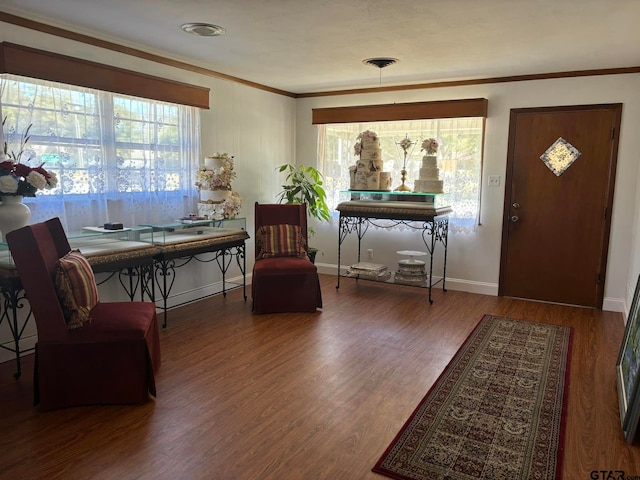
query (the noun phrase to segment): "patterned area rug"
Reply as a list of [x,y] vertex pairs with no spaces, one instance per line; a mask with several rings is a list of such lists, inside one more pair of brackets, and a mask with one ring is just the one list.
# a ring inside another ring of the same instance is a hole
[[562,446],[564,439],[564,415],[566,408],[565,390],[568,383],[572,331],[570,327],[558,326],[486,315],[479,323],[372,470],[395,479],[462,480],[483,479],[492,480],[561,479]]

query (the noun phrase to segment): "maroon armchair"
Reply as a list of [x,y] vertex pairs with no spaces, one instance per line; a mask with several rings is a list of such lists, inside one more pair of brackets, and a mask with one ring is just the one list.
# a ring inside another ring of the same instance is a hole
[[306,204],[260,204],[255,202],[255,250],[256,258],[253,270],[252,283],[253,312],[259,314],[285,312],[315,312],[317,308],[322,308],[322,299],[319,279],[316,266],[308,258]]
[[141,403],[156,395],[154,374],[161,364],[158,328],[154,303],[148,302],[99,302],[88,311],[88,322],[71,329],[60,299],[56,281],[59,270],[59,259],[66,257],[71,250],[59,219],[55,218],[44,222],[24,227],[7,234],[6,238],[36,323],[38,337],[35,352],[34,383],[34,403],[44,410],[80,405]]

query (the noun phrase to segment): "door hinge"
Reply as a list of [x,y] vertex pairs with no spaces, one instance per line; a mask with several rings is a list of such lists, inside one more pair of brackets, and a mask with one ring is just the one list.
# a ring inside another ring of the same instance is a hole
[[615,139],[615,127],[612,127],[611,130],[611,138],[612,140]]
[[606,206],[604,209],[604,215],[603,217],[605,221],[607,219],[608,209]]
[[596,284],[600,284],[601,280],[601,276],[600,273],[598,273],[596,279]]

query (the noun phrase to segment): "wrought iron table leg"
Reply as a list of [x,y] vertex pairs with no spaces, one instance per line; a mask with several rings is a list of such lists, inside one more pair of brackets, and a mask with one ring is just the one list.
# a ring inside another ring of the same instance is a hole
[[[163,330],[167,328],[167,313],[168,309],[167,304],[167,300],[175,279],[175,262],[172,260],[156,260],[156,266],[154,275],[158,285],[162,299],[163,320],[162,327]],[[170,282],[166,282],[169,276],[171,276]],[[163,280],[160,283],[158,276]]]
[[[247,298],[246,289],[246,261],[245,250],[244,245],[240,245],[236,247],[236,252],[235,254],[236,258],[236,262],[242,274],[243,280],[243,294],[245,302]],[[241,257],[243,261],[241,266],[240,261]],[[230,254],[233,255],[233,253]]]
[[22,301],[26,299],[22,289],[14,286],[7,288],[2,288],[2,294],[4,298],[3,305],[3,310],[0,316],[0,325],[5,319],[13,338],[13,348],[0,345],[0,347],[15,353],[16,359],[16,371],[13,378],[18,379],[21,375],[21,354],[34,350],[34,348],[27,349],[22,351],[20,347],[20,340],[32,314],[30,310],[21,326],[18,317],[18,310],[23,307]]
[[445,286],[446,278],[447,255],[448,245],[448,219],[442,220],[443,231],[442,240],[444,247],[444,253],[443,276],[443,291],[446,292],[446,284]]
[[337,270],[338,268],[337,275],[337,282],[336,289],[340,289],[341,267],[341,246],[343,241],[346,234],[343,234],[343,224],[344,220],[341,214],[339,217],[338,240],[338,245]]
[[435,239],[436,235],[435,230],[435,225],[432,221],[430,225],[431,227],[431,232],[430,239],[431,243],[430,254],[430,260],[429,283],[429,288],[428,286],[429,294],[429,304],[433,304],[432,294],[433,278],[433,257],[435,249]]

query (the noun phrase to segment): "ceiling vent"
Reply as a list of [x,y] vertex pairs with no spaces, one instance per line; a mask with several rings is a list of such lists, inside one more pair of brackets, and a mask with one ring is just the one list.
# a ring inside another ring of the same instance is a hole
[[223,35],[227,32],[224,28],[217,25],[206,23],[186,23],[181,26],[182,30],[193,35],[200,36],[219,36]]

